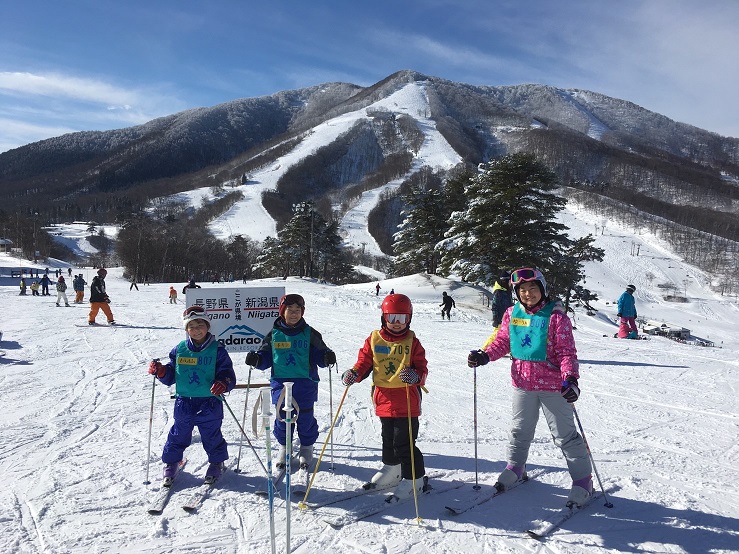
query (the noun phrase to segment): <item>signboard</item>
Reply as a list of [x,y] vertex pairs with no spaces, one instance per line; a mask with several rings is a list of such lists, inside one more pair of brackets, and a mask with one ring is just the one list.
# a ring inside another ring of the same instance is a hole
[[284,287],[240,287],[236,288],[186,288],[186,306],[200,305],[204,307],[211,324],[210,331],[220,343],[230,352],[245,352],[257,349],[268,332],[272,330],[274,321],[279,315],[279,300],[285,293]]

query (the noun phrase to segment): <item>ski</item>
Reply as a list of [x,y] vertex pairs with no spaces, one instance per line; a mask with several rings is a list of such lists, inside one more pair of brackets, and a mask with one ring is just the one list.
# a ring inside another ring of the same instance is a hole
[[309,510],[314,510],[339,503],[359,497],[374,493],[378,493],[392,489],[394,486],[375,488],[368,486],[370,483],[366,483],[359,489],[355,489],[347,491],[332,493],[326,500],[315,502],[308,502],[305,507]]
[[166,486],[163,484],[157,491],[156,495],[147,508],[148,513],[154,515],[158,515],[162,513],[169,499],[172,492],[174,481],[186,464],[187,460],[183,459],[178,465],[176,473],[171,482]]
[[[357,522],[382,512],[395,506],[406,504],[410,501],[413,501],[413,495],[401,499],[392,495],[388,495],[383,499],[368,505],[360,505],[356,510],[351,512],[335,507],[331,507],[323,509],[317,510],[320,519],[335,529],[339,529],[349,524]],[[465,484],[461,481],[456,481],[441,482],[438,486],[432,487],[427,481],[419,497],[431,494],[438,494],[446,492],[462,487]]]
[[537,526],[526,531],[529,537],[540,540],[546,537],[575,515],[584,510],[597,499],[603,497],[602,493],[593,493],[583,505],[579,507],[575,506],[568,506],[556,511],[544,520],[541,520]]
[[296,495],[293,499],[293,501],[302,501],[302,498],[298,500],[297,495],[303,496],[308,489],[310,482],[312,472],[311,469],[312,464],[301,464],[294,476],[294,480],[292,483],[292,495]]
[[528,481],[541,475],[544,472],[540,470],[525,474],[517,481],[505,490],[498,490],[493,485],[491,489],[476,491],[474,496],[462,499],[458,498],[444,507],[447,511],[454,515],[459,515],[502,494],[511,490]]
[[200,507],[204,500],[208,497],[218,480],[219,479],[213,479],[207,478],[201,485],[191,492],[187,500],[182,506],[183,509],[188,512],[194,512]]

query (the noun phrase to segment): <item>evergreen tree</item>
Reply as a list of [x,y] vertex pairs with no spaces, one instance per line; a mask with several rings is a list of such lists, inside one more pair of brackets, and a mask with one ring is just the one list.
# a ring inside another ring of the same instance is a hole
[[449,219],[450,227],[444,240],[437,245],[442,256],[439,272],[445,275],[454,273],[466,281],[493,284],[502,269],[526,266],[537,266],[548,275],[562,259],[561,252],[570,247],[570,241],[565,232],[567,228],[554,220],[557,214],[567,202],[552,192],[556,186],[556,176],[531,154],[520,153],[505,156],[480,167],[480,172],[467,181],[464,192],[466,203],[464,209],[452,213]]
[[409,192],[403,196],[403,202],[406,207],[400,214],[405,218],[399,226],[399,231],[394,234],[393,250],[397,255],[392,265],[392,273],[398,275],[407,275],[419,272],[436,274],[439,258],[439,254],[435,249],[436,244],[443,238],[448,226],[444,206],[444,196],[441,190],[435,189],[425,189],[420,186],[413,186]]

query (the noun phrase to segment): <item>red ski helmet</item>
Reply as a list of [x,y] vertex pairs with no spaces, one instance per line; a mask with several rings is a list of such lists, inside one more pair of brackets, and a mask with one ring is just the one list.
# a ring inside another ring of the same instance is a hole
[[408,318],[407,324],[409,325],[412,319],[413,309],[410,298],[402,294],[391,294],[386,296],[381,305],[382,315],[382,325],[385,326],[385,314],[406,314]]

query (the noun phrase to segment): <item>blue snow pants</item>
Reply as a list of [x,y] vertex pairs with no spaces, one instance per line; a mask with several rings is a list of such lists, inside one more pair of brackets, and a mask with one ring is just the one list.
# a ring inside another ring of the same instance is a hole
[[178,396],[175,401],[174,414],[174,423],[169,432],[163,451],[162,460],[165,464],[176,463],[183,459],[184,451],[192,443],[192,433],[195,426],[197,426],[200,434],[203,447],[207,454],[209,463],[219,463],[228,460],[227,443],[222,434],[221,427],[224,415],[222,402],[217,397],[182,397]]

